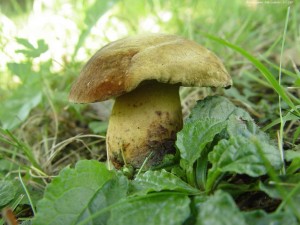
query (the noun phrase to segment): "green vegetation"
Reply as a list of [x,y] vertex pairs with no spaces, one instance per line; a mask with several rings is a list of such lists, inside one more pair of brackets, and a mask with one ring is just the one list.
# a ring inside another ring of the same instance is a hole
[[[300,4],[296,1],[255,1],[220,1],[173,0],[169,1],[149,0],[145,1],[129,0],[79,1],[75,2],[55,0],[50,3],[39,1],[6,1],[0,3],[0,45],[3,50],[0,54],[0,208],[4,214],[9,207],[21,224],[135,224],[276,224],[300,224],[300,125],[300,69]],[[120,171],[108,170],[106,164],[105,135],[111,102],[82,105],[70,104],[67,100],[72,81],[76,78],[82,66],[95,51],[110,41],[144,32],[160,32],[177,34],[194,40],[212,50],[221,58],[232,77],[234,85],[229,90],[201,88],[182,88],[180,92],[185,119],[183,129],[178,133],[176,142],[177,154],[166,156],[162,165],[147,171],[142,170],[134,171],[129,165]],[[0,219],[0,224],[4,224],[6,216]]]

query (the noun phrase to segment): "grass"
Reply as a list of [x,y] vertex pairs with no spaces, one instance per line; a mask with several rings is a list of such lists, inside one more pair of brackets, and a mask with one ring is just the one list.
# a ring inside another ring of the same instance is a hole
[[[230,90],[210,90],[203,88],[182,88],[181,94],[184,112],[187,116],[196,101],[209,95],[222,94],[249,112],[259,126],[263,127],[270,137],[277,142],[284,164],[280,174],[274,171],[269,176],[279,184],[279,176],[284,174],[290,162],[285,162],[285,150],[299,151],[300,137],[299,121],[300,89],[299,63],[296,58],[285,60],[287,49],[300,52],[299,45],[300,36],[299,21],[300,4],[293,0],[291,4],[283,1],[279,4],[268,4],[263,1],[254,8],[241,1],[209,1],[205,2],[193,0],[185,1],[174,0],[168,1],[138,1],[131,0],[115,1],[93,1],[73,3],[66,1],[64,6],[69,9],[68,14],[58,10],[61,21],[69,24],[59,31],[57,23],[53,25],[52,34],[60,32],[62,36],[58,37],[47,34],[43,36],[36,35],[29,28],[30,16],[38,16],[37,8],[31,8],[29,3],[24,6],[16,1],[1,2],[1,18],[7,18],[6,22],[1,22],[11,33],[2,28],[0,44],[4,50],[1,54],[2,61],[0,65],[0,100],[3,105],[0,110],[0,176],[3,181],[19,180],[19,191],[8,204],[19,218],[30,218],[34,213],[34,207],[42,195],[47,185],[66,166],[73,165],[81,159],[94,159],[105,162],[106,158],[104,137],[105,132],[92,129],[89,125],[95,122],[104,122],[108,120],[108,105],[74,105],[67,102],[67,97],[70,86],[84,63],[95,51],[106,43],[128,35],[146,32],[157,32],[174,33],[194,40],[210,49],[222,58],[227,69],[233,77],[234,85]],[[62,3],[58,0],[42,8],[41,13],[55,12]],[[294,207],[290,200],[299,187],[299,184],[283,201]],[[44,51],[38,44],[38,39],[43,39],[48,48]],[[26,195],[30,201],[20,199],[20,195]],[[12,32],[22,28],[23,33]],[[294,210],[299,222],[299,212]],[[14,52],[21,49],[24,54]],[[11,23],[18,29],[13,30]],[[37,92],[41,97],[37,99]],[[281,186],[277,185],[279,192]]]

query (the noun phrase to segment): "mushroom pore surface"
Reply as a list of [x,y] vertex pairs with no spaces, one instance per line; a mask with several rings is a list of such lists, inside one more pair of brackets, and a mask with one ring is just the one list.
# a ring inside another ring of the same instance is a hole
[[174,153],[175,149],[174,145],[176,138],[176,134],[182,127],[182,114],[179,93],[179,85],[172,85],[155,82],[151,82],[140,86],[132,92],[123,95],[116,98],[111,115],[107,132],[107,142],[109,158],[115,167],[119,168],[126,164],[130,164],[135,168],[140,168],[147,156],[146,168],[160,163],[166,153]]

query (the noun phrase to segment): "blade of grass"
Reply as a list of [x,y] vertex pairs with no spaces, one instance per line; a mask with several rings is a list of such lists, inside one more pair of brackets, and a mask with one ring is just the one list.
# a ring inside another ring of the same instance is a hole
[[83,44],[85,40],[89,34],[92,28],[103,15],[119,0],[112,0],[110,1],[95,1],[94,4],[89,7],[86,12],[84,22],[86,26],[81,32],[74,50],[72,57],[72,61],[74,61],[79,49]]
[[293,195],[297,193],[298,188],[298,184],[292,191],[288,193],[281,184],[281,181],[278,175],[265,155],[263,151],[260,143],[258,139],[254,139],[255,144],[258,150],[259,155],[264,162],[266,168],[269,176],[273,182],[279,193],[282,198],[282,202],[276,211],[280,211],[278,209],[284,207],[282,206],[287,205],[297,218],[299,221],[300,219],[300,213],[298,209],[298,207],[293,198]]
[[[282,69],[281,67],[281,72],[291,77],[296,78],[300,78],[300,76],[299,75],[295,73],[290,71],[283,68]],[[277,65],[273,63],[266,58],[262,57],[263,62],[264,61],[273,68],[279,71],[280,69],[280,67]]]
[[23,152],[26,156],[28,160],[32,163],[33,166],[41,170],[43,170],[42,169],[39,164],[36,160],[30,148],[24,143],[18,140],[10,131],[6,130],[5,131],[6,133],[13,141],[14,142],[13,145],[14,146],[18,148],[23,151]]
[[[284,152],[283,147],[283,138],[284,126],[285,124],[283,120],[282,110],[281,99],[281,95],[279,95],[278,98],[279,115],[280,121],[280,127],[278,135],[278,145],[280,152],[281,158],[283,165],[281,171],[284,175],[286,173],[285,168]],[[279,78],[278,82],[281,87],[282,73],[282,62],[284,47],[286,36],[290,12],[290,7],[288,7],[287,12],[284,30],[283,33],[283,37],[282,41],[280,57],[279,74]]]
[[[298,117],[290,112],[288,112],[283,118],[284,123],[286,123],[288,121],[295,121],[299,120],[299,117]],[[275,120],[270,123],[261,129],[264,131],[266,131],[276,125],[280,123],[281,122],[280,118],[279,118]]]
[[223,39],[210,34],[204,32],[200,32],[202,35],[210,39],[228,47],[236,51],[242,55],[250,61],[262,74],[265,78],[271,85],[272,87],[281,97],[293,110],[299,114],[300,114],[300,113],[292,101],[289,97],[284,89],[278,82],[274,77],[270,71],[257,59],[248,52],[242,48],[231,43]]
[[35,208],[29,193],[22,179],[21,174],[19,169],[19,171],[18,176],[22,186],[25,192],[29,202],[30,203],[33,214],[36,215],[36,213]]

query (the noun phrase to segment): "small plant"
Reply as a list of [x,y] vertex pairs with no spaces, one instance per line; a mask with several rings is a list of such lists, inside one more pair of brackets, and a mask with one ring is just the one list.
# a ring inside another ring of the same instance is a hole
[[[300,4],[295,0],[287,1],[183,1],[179,0],[163,1],[110,0],[94,1],[55,1],[1,1],[0,25],[0,92],[0,224],[64,224],[131,224],[236,225],[279,224],[298,225],[300,221],[300,177],[299,173],[300,163],[300,126],[299,19]],[[108,170],[105,141],[111,102],[81,105],[69,104],[67,97],[72,83],[78,75],[83,63],[98,49],[108,43],[125,36],[133,36],[147,32],[174,34],[195,41],[219,55],[233,79],[233,86],[229,89],[184,88],[179,91],[184,120],[182,131],[174,133],[172,148],[176,154],[166,154],[160,164],[147,168],[150,158],[142,159],[142,169],[137,169],[126,159],[121,170]],[[205,97],[218,95],[225,97]]]
[[[140,171],[130,180],[119,171],[109,171],[105,164],[94,161],[83,160],[78,162],[74,168],[65,168],[47,187],[44,197],[37,205],[37,214],[32,224],[139,224],[143,223],[152,224],[255,224],[270,221],[280,224],[297,224],[300,213],[294,206],[299,205],[298,173],[292,173],[287,176],[277,176],[278,172],[282,166],[282,161],[278,149],[265,133],[260,130],[246,111],[233,105],[230,101],[223,97],[209,97],[197,104],[186,121],[182,131],[178,132],[176,145],[180,155],[179,159],[173,158],[173,165],[156,170]],[[267,204],[247,212],[241,211],[237,204],[251,204],[251,198],[246,203],[239,202],[235,198],[244,194],[253,195],[260,192],[263,199],[278,205],[278,210],[269,214],[260,209],[269,210]],[[299,158],[293,155],[293,159]]]

